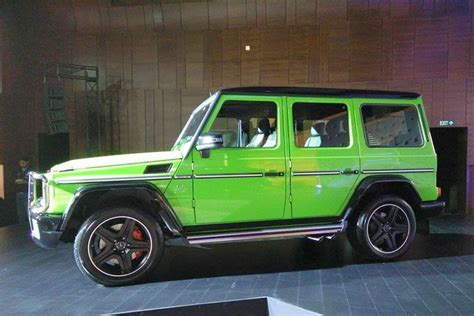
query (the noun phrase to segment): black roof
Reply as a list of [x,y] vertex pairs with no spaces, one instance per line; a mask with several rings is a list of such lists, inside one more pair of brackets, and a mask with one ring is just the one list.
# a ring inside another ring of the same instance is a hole
[[336,97],[359,98],[375,98],[398,99],[414,99],[422,96],[418,93],[390,91],[368,90],[350,89],[326,88],[298,87],[268,87],[257,86],[253,87],[242,87],[222,89],[221,94],[246,94],[269,95],[303,96],[321,96]]

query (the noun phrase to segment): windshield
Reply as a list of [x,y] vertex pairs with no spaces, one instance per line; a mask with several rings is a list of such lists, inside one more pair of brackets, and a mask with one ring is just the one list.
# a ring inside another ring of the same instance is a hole
[[172,149],[173,150],[180,150],[186,152],[189,148],[195,135],[200,128],[203,123],[206,116],[217,95],[218,94],[214,94],[200,104],[192,113],[184,128],[179,136]]

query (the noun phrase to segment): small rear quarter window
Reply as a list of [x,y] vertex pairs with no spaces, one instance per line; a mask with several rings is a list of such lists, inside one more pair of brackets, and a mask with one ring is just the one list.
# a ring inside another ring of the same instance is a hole
[[418,112],[416,107],[412,105],[387,105],[376,104],[372,105],[362,105],[362,116],[364,125],[364,129],[366,141],[369,147],[418,147],[422,146],[424,142],[421,131]]

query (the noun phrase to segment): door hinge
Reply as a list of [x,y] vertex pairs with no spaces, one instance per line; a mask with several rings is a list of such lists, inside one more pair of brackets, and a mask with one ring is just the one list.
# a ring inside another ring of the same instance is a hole
[[293,161],[289,160],[289,169],[292,169],[292,162]]
[[192,202],[192,206],[194,209],[196,205],[195,200],[193,197]]
[[289,202],[292,203],[293,202],[293,198],[291,193],[289,196]]
[[192,171],[194,171],[194,161],[193,163],[192,161],[191,166]]

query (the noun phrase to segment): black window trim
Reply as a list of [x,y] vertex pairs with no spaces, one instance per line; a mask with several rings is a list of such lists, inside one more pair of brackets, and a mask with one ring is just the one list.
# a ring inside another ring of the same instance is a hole
[[[414,104],[409,103],[407,104],[395,103],[397,104],[387,103],[379,103],[376,102],[372,103],[365,103],[361,104],[360,109],[360,116],[365,142],[367,148],[420,148],[425,146],[427,142],[426,140],[426,136],[424,132],[423,125],[420,121],[420,112],[418,107]],[[412,107],[416,109],[418,119],[419,127],[421,134],[423,142],[418,146],[370,146],[368,140],[365,125],[362,109],[366,106],[375,106],[403,106]]]
[[[290,130],[292,134],[292,143],[296,149],[301,150],[335,150],[339,149],[341,150],[350,148],[354,145],[352,144],[353,136],[352,129],[353,127],[351,123],[351,112],[349,106],[347,102],[324,102],[306,101],[302,101],[298,100],[290,104],[291,110],[291,126]],[[315,147],[308,147],[300,146],[302,147],[296,145],[296,136],[294,128],[294,105],[298,103],[316,104],[329,105],[346,105],[347,118],[348,122],[347,122],[349,141],[347,146]]]

